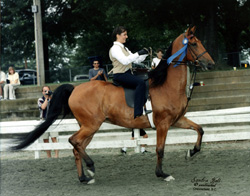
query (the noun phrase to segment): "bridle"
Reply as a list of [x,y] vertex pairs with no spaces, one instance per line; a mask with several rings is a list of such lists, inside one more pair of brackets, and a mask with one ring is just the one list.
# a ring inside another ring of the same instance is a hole
[[[194,64],[197,65],[199,64],[199,58],[201,57],[206,53],[208,52],[206,50],[200,54],[198,55],[197,56],[193,49],[193,47],[195,47],[192,43],[188,42],[188,47],[187,47],[193,59]],[[193,38],[193,35],[189,35],[188,38],[189,36],[188,40]],[[184,38],[186,37],[184,33]]]
[[[191,43],[188,41],[194,37],[194,35],[192,34],[186,37],[185,33],[183,33],[183,38],[184,36],[183,42],[186,38],[187,42],[187,49],[190,53],[193,59],[192,63],[193,61],[194,65],[198,66],[197,65],[199,64],[199,58],[203,56],[206,52],[207,53],[206,49],[205,51],[198,55],[195,52],[193,48],[194,47],[196,46],[192,45],[197,43]],[[176,66],[180,64],[184,64],[186,65],[188,61],[183,61],[185,62],[177,60],[173,60],[170,62],[177,64]]]

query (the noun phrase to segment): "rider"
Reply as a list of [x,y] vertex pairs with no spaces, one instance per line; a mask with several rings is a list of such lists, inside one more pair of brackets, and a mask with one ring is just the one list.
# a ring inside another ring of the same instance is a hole
[[123,86],[130,88],[134,88],[135,89],[134,112],[134,118],[140,117],[143,113],[143,106],[145,102],[145,97],[146,85],[144,81],[138,77],[132,74],[131,70],[132,68],[132,62],[137,63],[144,61],[148,54],[148,50],[146,49],[145,48],[135,53],[132,53],[123,45],[128,37],[126,28],[122,26],[119,26],[114,29],[112,36],[114,42],[109,52],[109,56],[112,62],[113,68],[112,70],[114,75],[114,80],[118,82]]

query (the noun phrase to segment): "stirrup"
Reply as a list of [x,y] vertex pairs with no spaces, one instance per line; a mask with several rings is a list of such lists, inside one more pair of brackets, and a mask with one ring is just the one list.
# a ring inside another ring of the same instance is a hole
[[151,112],[152,114],[152,110],[145,110],[147,109],[144,110],[146,115],[150,114]]

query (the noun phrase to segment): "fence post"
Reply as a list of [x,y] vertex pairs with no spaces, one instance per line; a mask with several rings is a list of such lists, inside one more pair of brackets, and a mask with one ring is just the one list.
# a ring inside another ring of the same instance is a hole
[[[35,150],[35,159],[39,159],[40,157],[40,151],[39,150]],[[33,143],[38,144],[39,143],[39,139],[38,139]]]
[[70,82],[72,82],[72,78],[71,69],[69,69],[69,76]]
[[135,153],[139,153],[140,151],[140,145],[138,145],[138,140],[140,136],[140,129],[134,129],[134,139],[136,142],[137,146],[135,148]]

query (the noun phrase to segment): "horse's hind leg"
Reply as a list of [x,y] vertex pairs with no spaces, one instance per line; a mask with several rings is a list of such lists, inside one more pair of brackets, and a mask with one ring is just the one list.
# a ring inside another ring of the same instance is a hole
[[[87,131],[86,129],[84,130],[83,131],[82,128],[80,130],[69,138],[69,142],[74,146],[73,152],[75,156],[75,160],[77,168],[79,178],[80,182],[86,183],[89,184],[94,183],[94,179],[92,179],[93,175],[94,176],[95,169],[93,160],[89,157],[85,150],[87,146],[90,142],[92,139],[95,132],[96,131]],[[88,177],[84,174],[84,172],[82,162],[82,158],[83,158],[86,164],[88,169],[88,173],[90,174],[91,178]]]
[[74,147],[73,152],[75,157],[75,161],[77,168],[78,175],[80,182],[81,182],[89,184],[94,183],[93,179],[86,176],[84,173],[82,162],[81,156],[80,155],[76,149]]
[[201,150],[202,139],[204,132],[202,128],[202,127],[183,116],[183,117],[178,120],[173,126],[186,129],[192,129],[196,131],[198,135],[196,143],[193,150],[189,150],[187,153],[186,159],[187,158],[192,157],[198,152]]

